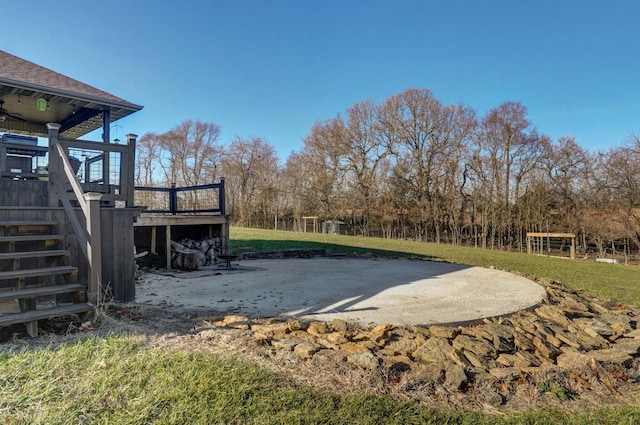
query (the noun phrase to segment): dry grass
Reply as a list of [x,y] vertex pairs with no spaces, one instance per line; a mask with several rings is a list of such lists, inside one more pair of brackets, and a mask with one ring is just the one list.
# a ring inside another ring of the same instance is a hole
[[[45,335],[36,340],[17,339],[5,344],[0,359],[0,409],[4,423],[61,423],[377,423],[573,423],[629,423],[624,421],[640,419],[636,398],[629,392],[612,397],[611,393],[592,391],[593,397],[568,401],[540,388],[538,381],[548,381],[557,386],[574,390],[577,381],[570,376],[545,372],[529,385],[505,386],[501,391],[488,383],[479,382],[467,393],[451,392],[430,382],[396,374],[385,368],[370,372],[328,358],[303,361],[291,352],[279,351],[255,341],[249,331],[216,327],[211,324],[220,317],[196,316],[183,312],[146,308],[143,312],[130,307],[112,306],[94,329],[74,324],[63,336]],[[505,407],[496,402],[503,398],[510,399]]]

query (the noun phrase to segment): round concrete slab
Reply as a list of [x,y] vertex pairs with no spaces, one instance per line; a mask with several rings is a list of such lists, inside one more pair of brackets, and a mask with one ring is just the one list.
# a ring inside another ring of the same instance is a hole
[[234,264],[235,270],[228,271],[213,267],[193,272],[181,272],[162,274],[146,273],[137,288],[137,303],[205,311],[230,312],[251,317],[295,317],[327,321],[338,318],[363,324],[423,325],[466,322],[488,317],[507,314],[539,303],[545,295],[544,288],[530,280],[503,271],[439,262],[402,259],[322,258],[307,259],[267,260],[249,260]]

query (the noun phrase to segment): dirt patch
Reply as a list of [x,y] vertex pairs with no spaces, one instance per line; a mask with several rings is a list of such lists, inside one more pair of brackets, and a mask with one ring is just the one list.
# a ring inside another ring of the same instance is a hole
[[506,314],[536,305],[546,296],[544,289],[531,280],[502,271],[443,262],[403,259],[344,257],[340,258],[316,257],[307,258],[243,260],[233,265],[233,271],[212,266],[193,272],[167,272],[145,273],[136,289],[136,301],[147,306],[176,307],[206,311],[222,311],[254,317],[277,317],[327,321],[338,319],[357,322],[362,324],[427,325],[437,323],[461,323]]

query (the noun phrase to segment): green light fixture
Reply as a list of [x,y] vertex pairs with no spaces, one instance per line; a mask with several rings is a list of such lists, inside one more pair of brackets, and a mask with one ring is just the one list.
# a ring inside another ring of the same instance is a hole
[[47,108],[47,103],[46,99],[42,98],[38,98],[37,101],[37,110],[41,112],[45,111]]

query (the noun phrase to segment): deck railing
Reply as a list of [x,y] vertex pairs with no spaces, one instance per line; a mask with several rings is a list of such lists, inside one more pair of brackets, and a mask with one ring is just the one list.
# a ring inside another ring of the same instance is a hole
[[134,204],[134,175],[136,135],[128,135],[126,145],[70,139],[59,139],[59,144],[70,160],[74,162],[74,173],[79,181],[84,192],[95,192],[103,194],[102,203],[111,206],[120,204],[132,208]]
[[177,215],[178,214],[213,214],[225,216],[225,180],[221,179],[219,183],[181,187],[177,187],[174,182],[170,188],[138,186],[135,187],[135,203],[145,207],[143,212],[148,213],[157,213]]

